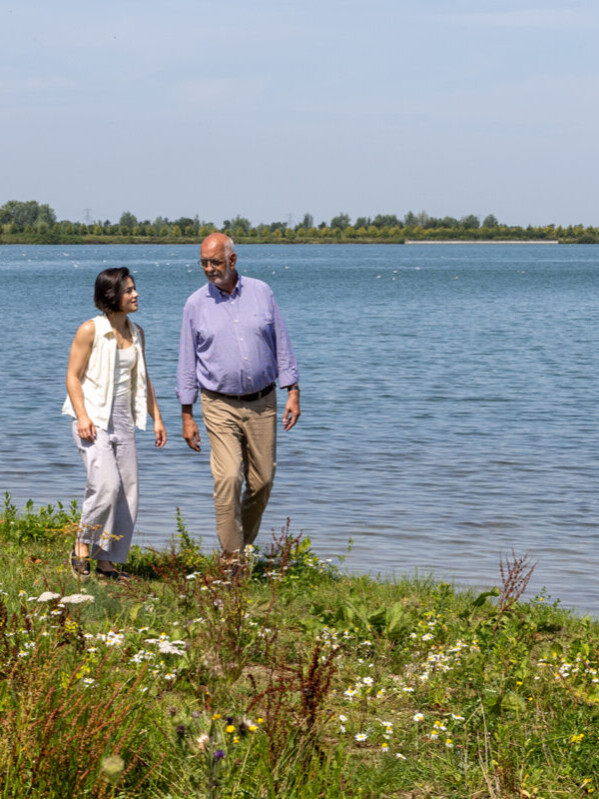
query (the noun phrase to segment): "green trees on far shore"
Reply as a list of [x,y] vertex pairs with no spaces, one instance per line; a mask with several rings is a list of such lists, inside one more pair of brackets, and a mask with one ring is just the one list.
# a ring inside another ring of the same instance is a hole
[[0,243],[188,243],[200,240],[210,233],[218,230],[230,234],[238,243],[404,243],[408,241],[519,241],[544,240],[565,243],[599,243],[599,228],[580,225],[510,226],[500,223],[495,215],[489,214],[481,221],[475,213],[459,218],[448,216],[435,218],[422,211],[417,214],[409,210],[401,219],[394,214],[379,214],[373,217],[358,217],[353,222],[347,213],[339,213],[328,222],[316,223],[312,214],[306,212],[296,225],[291,219],[254,225],[246,218],[239,215],[223,221],[222,225],[200,220],[198,215],[173,220],[160,216],[152,220],[140,220],[131,211],[123,211],[117,223],[109,220],[89,222],[58,221],[54,210],[48,205],[34,201],[22,202],[11,200],[0,207]]

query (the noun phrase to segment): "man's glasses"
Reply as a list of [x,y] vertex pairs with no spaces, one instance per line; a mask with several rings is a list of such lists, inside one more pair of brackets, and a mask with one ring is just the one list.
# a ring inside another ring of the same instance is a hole
[[198,262],[204,270],[210,265],[215,268],[218,268],[223,265],[225,261],[218,259],[210,258],[212,259],[200,259]]

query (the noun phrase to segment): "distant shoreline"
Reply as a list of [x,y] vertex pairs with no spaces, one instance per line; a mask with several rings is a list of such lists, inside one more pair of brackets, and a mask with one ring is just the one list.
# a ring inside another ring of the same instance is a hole
[[405,245],[425,245],[436,244],[443,245],[475,245],[480,244],[487,245],[491,244],[512,245],[557,245],[561,242],[556,239],[516,240],[496,240],[491,239],[479,240],[458,240],[454,239],[434,240],[422,240],[405,240]]
[[[590,244],[598,242],[580,241],[573,239],[440,239],[366,238],[360,239],[336,238],[283,240],[257,239],[253,237],[236,237],[234,243],[242,245],[268,245],[283,246],[306,245],[370,245],[374,244],[387,245],[538,245]],[[9,238],[0,236],[0,246],[32,246],[127,245],[200,245],[202,237],[148,237],[116,236],[96,237],[92,236],[78,237],[58,237],[50,239],[41,236],[37,240],[15,237]]]

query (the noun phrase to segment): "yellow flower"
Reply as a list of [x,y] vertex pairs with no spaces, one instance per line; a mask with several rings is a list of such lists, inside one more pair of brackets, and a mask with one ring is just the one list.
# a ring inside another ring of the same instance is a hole
[[579,743],[583,740],[584,736],[584,733],[580,733],[582,734],[573,735],[570,740],[571,743]]
[[227,733],[231,733],[235,732],[236,728],[234,725],[228,725],[225,729],[225,730]]
[[221,718],[221,714],[219,713],[214,713],[212,716],[212,720],[217,720]]
[[252,725],[248,727],[248,730],[251,732],[256,732],[258,728],[256,725]]
[[257,719],[257,723],[260,724],[264,723],[264,719],[260,717]]

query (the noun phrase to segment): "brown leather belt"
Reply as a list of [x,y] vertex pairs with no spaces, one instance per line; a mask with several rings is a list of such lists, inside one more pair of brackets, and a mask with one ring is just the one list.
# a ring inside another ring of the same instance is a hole
[[275,384],[273,383],[258,392],[242,395],[236,395],[226,394],[206,389],[207,393],[224,398],[238,400],[236,401],[251,402],[260,399],[270,394],[275,388]]

